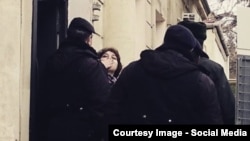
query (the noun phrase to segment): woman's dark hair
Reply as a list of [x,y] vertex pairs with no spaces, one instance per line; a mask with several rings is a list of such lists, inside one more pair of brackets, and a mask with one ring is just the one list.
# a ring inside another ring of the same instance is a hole
[[101,49],[98,53],[98,57],[101,58],[103,54],[107,52],[108,51],[113,52],[117,58],[117,61],[118,63],[116,71],[114,73],[114,77],[118,77],[122,69],[121,59],[119,54],[118,50],[112,47],[109,47]]

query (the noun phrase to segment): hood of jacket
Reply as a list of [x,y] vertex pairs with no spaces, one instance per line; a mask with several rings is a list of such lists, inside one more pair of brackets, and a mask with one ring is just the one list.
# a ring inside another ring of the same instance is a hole
[[178,77],[190,72],[198,69],[198,66],[194,63],[195,61],[192,54],[193,50],[201,50],[200,44],[198,42],[195,38],[190,30],[183,26],[179,25],[173,25],[168,28],[165,34],[164,41],[163,45],[162,45],[154,50],[147,50],[142,52],[141,55],[141,62],[145,70],[149,73],[158,77],[169,79]]
[[141,57],[140,61],[141,63],[143,68],[150,74],[154,76],[158,77],[162,79],[170,79],[178,77],[195,70],[199,70],[198,69],[197,65],[193,63],[186,58],[181,54],[173,50],[169,49],[168,50],[162,51],[146,50],[141,53]]

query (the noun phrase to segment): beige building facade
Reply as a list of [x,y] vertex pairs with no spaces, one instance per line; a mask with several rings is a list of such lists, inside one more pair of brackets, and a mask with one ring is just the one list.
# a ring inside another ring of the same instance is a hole
[[238,30],[237,28],[238,37],[237,35],[238,43],[237,54],[240,55],[245,55],[249,56],[250,54],[249,37],[250,29],[249,27],[250,21],[247,17],[246,19],[246,15],[250,13],[250,8],[242,7],[238,7]]
[[31,58],[31,43],[32,29],[31,31],[32,23],[32,0],[1,0],[0,3],[0,30],[1,34],[0,45],[0,67],[1,65],[0,74],[0,140],[3,141],[20,141],[18,140],[28,141],[29,123],[29,113],[30,91],[30,80]]
[[221,29],[220,25],[207,24],[207,38],[205,42],[204,43],[204,48],[203,50],[209,55],[210,59],[220,64],[224,69],[224,71],[228,79],[229,79],[229,55],[228,50],[223,40],[224,39],[221,34],[222,33],[222,29]]
[[187,6],[193,11],[194,3],[188,2],[188,1],[184,3],[180,0],[176,1],[164,0],[134,0],[130,1],[122,0],[105,0],[103,6],[103,13],[104,17],[102,23],[103,21],[103,28],[102,32],[103,38],[103,42],[102,47],[114,47],[118,49],[121,55],[123,65],[125,66],[132,61],[139,59],[140,53],[142,50],[149,49],[153,49],[162,44],[164,35],[167,27],[177,23],[182,17],[182,13],[188,11]]
[[[0,117],[0,141],[34,141],[33,136],[34,129],[33,124],[33,120],[36,114],[34,108],[34,106],[39,96],[39,73],[42,69],[45,59],[57,48],[59,43],[65,36],[65,31],[69,21],[75,17],[82,17],[92,22],[97,32],[101,36],[94,36],[93,45],[97,51],[104,47],[114,47],[118,49],[121,55],[122,62],[124,66],[135,60],[139,59],[140,52],[145,49],[154,49],[162,43],[165,32],[167,28],[181,20],[183,12],[190,13],[196,13],[201,21],[206,19],[207,14],[204,6],[204,2],[200,0],[111,0],[54,0],[54,2],[47,0],[0,0],[0,30],[1,34],[0,43]],[[205,43],[206,47],[205,49],[212,59],[222,64],[225,70],[228,70],[228,56],[219,48],[223,48],[217,35],[216,30],[209,30],[208,40]],[[53,46],[52,49],[47,47]]]

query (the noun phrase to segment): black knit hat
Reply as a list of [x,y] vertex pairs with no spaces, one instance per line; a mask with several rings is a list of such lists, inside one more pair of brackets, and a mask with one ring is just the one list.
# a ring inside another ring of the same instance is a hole
[[181,48],[184,50],[188,51],[188,52],[194,49],[198,51],[199,53],[203,51],[202,50],[201,46],[197,40],[189,29],[181,25],[171,25],[167,30],[164,37],[164,44],[168,46],[167,47],[163,45],[156,49],[157,50],[162,51],[160,50],[165,50],[165,49],[174,47],[175,48]]
[[98,35],[95,31],[94,28],[91,23],[84,19],[79,17],[75,17],[77,18],[74,18],[71,22],[69,26],[69,30],[73,30],[75,29],[87,32],[91,33],[90,34],[94,33]]
[[170,49],[174,50],[184,55],[184,56],[192,61],[195,61],[197,57],[202,55],[203,53],[202,49],[200,44],[189,29],[181,25],[171,25],[167,30],[164,37],[164,43],[160,47],[156,48],[156,51],[162,51]]
[[[177,24],[180,25],[181,25],[187,28],[192,32],[194,36],[199,42],[201,46],[201,49],[203,49],[203,44],[207,37],[206,33],[207,27],[206,29],[206,24],[202,22],[185,21],[184,21],[182,21]],[[209,56],[203,51],[202,50],[201,56],[204,57],[209,58]]]
[[193,34],[202,46],[203,46],[204,39],[205,41],[207,37],[206,32],[206,24],[202,22],[185,21],[184,21],[182,21],[177,24],[182,25],[189,29]]

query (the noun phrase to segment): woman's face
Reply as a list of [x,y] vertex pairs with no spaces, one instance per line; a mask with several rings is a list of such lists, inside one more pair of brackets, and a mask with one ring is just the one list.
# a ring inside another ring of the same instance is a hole
[[108,73],[113,75],[116,70],[118,66],[118,61],[116,56],[113,52],[109,51],[106,52],[102,55],[100,61],[101,59],[101,61],[104,65],[108,71]]

